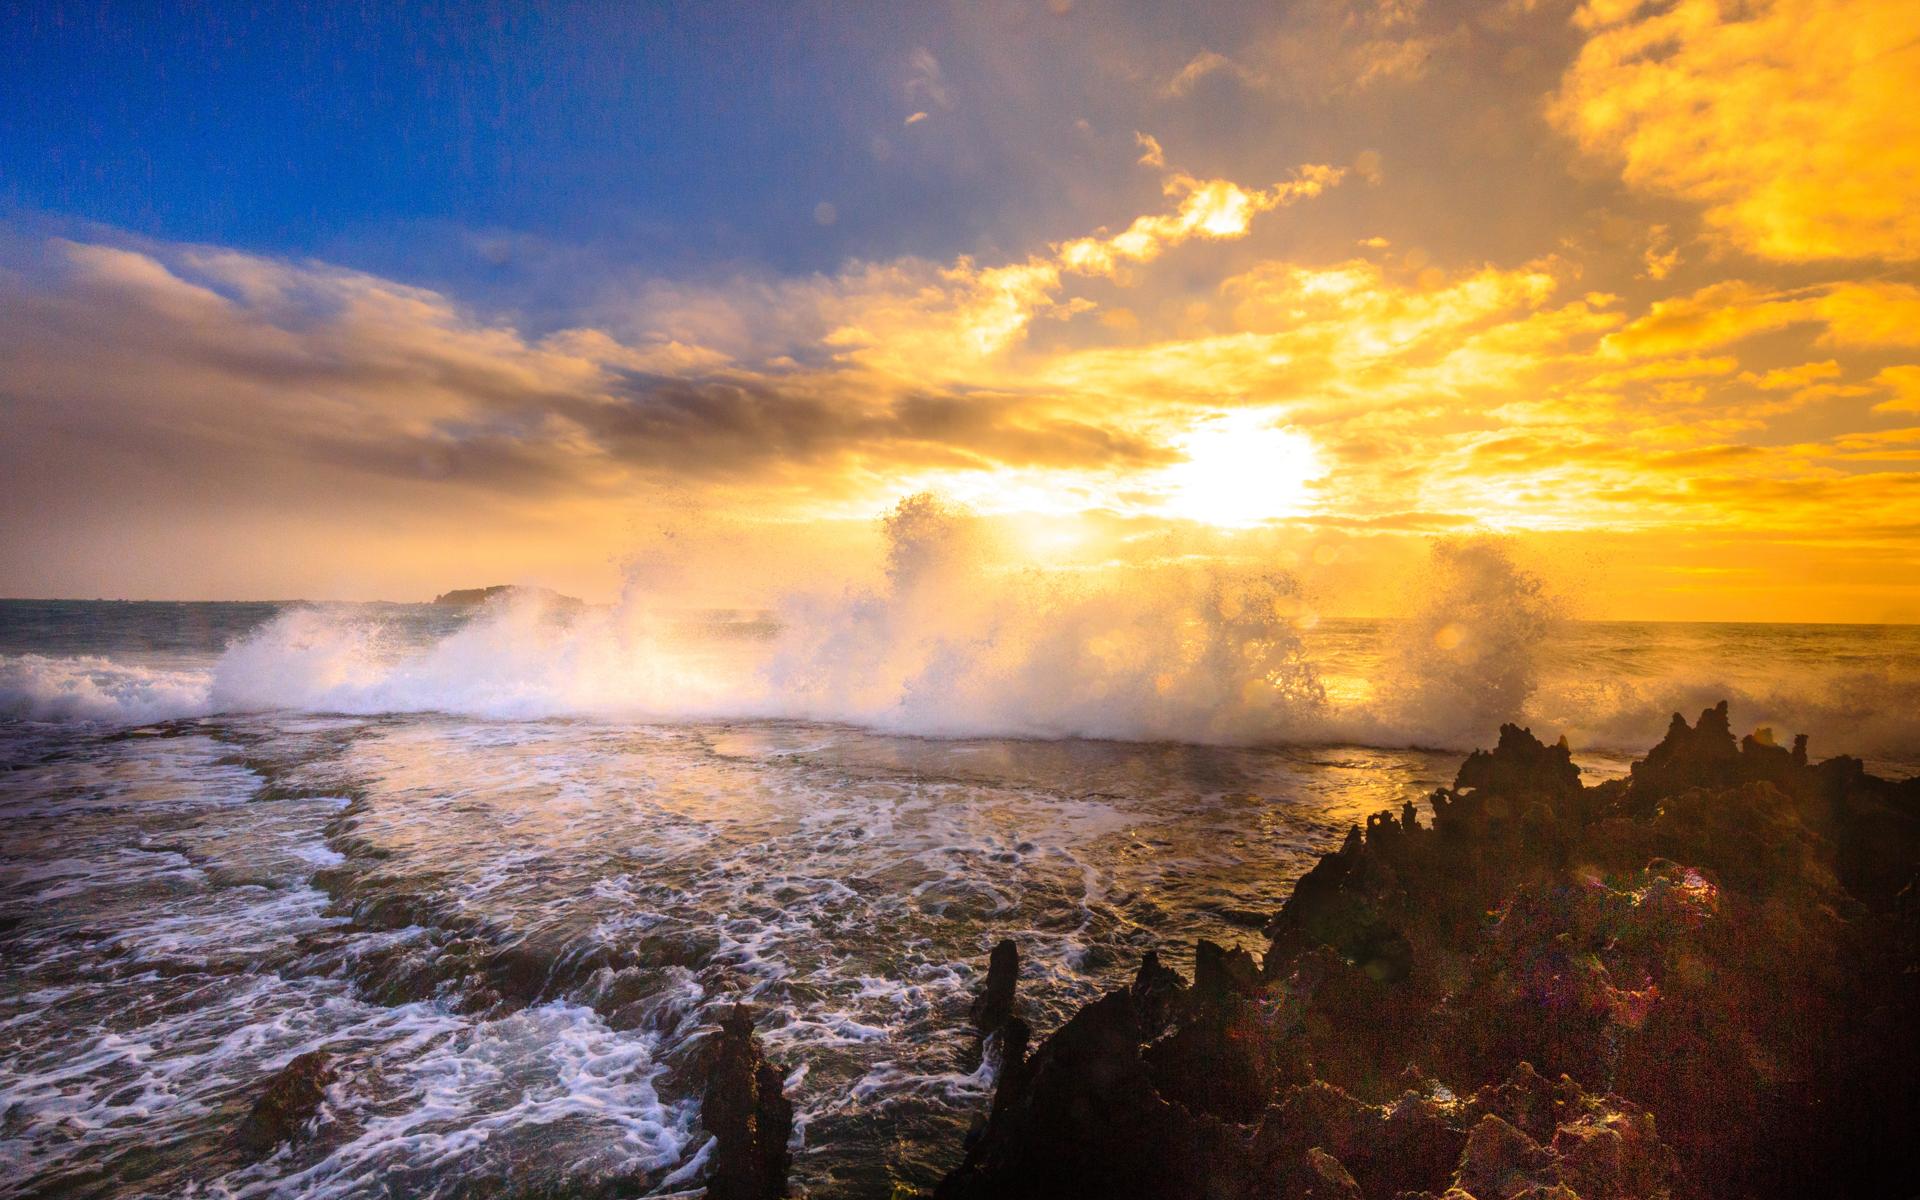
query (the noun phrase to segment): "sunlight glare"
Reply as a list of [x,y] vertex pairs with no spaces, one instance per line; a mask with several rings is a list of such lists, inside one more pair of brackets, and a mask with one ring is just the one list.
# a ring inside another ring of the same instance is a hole
[[1271,413],[1244,411],[1210,417],[1173,441],[1187,460],[1160,472],[1166,495],[1161,508],[1168,515],[1226,528],[1239,528],[1302,514],[1310,506],[1310,483],[1326,475],[1311,437],[1299,431],[1274,424]]

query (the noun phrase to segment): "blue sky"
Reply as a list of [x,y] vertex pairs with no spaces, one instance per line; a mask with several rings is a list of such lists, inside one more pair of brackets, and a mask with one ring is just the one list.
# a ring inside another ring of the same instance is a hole
[[781,273],[827,270],[846,259],[1021,253],[1030,241],[1124,218],[1154,190],[1131,172],[1133,131],[1147,125],[1186,150],[1191,169],[1278,172],[1331,149],[1380,143],[1396,156],[1458,156],[1459,147],[1417,128],[1418,102],[1286,104],[1215,78],[1176,98],[1155,87],[1210,46],[1234,46],[1256,36],[1269,6],[996,4],[159,5],[27,4],[0,34],[0,195],[15,212],[89,221],[159,239],[307,256],[433,283],[519,310],[578,301],[581,278],[632,269],[678,274],[745,264]]
[[[1040,147],[1069,140],[1079,113],[1057,104],[1023,113],[1020,140],[994,137],[998,106],[1022,97],[980,94],[993,81],[970,60],[978,30],[954,27],[939,8],[904,5],[104,5],[29,5],[5,27],[0,106],[0,178],[11,207],[90,220],[164,240],[212,243],[422,274],[453,285],[484,286],[512,256],[588,251],[604,265],[682,270],[699,263],[746,261],[782,271],[827,269],[849,255],[950,255],[1063,206],[1023,164]],[[1044,40],[1072,30],[1044,9],[995,34]],[[815,219],[821,203],[834,206],[832,225]],[[930,113],[918,128],[902,124],[916,110]]]
[[[791,267],[827,265],[885,225],[884,205],[848,202],[853,193],[890,192],[899,203],[932,204],[950,182],[877,164],[861,131],[899,123],[898,40],[876,36],[898,19],[834,23],[774,17],[771,6],[337,5],[221,6],[30,6],[4,30],[7,70],[0,133],[8,199],[15,205],[77,215],[161,238],[229,244],[272,252],[324,254],[421,226],[510,231],[648,262],[739,254]],[[832,195],[872,224],[823,229],[812,220],[815,205]],[[399,260],[405,253],[390,244],[370,252]]]

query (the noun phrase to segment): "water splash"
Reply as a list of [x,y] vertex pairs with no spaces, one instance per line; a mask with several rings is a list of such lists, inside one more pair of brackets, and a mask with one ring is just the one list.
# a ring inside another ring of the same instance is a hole
[[497,719],[571,717],[668,722],[760,718],[847,722],[905,735],[1059,737],[1244,744],[1347,744],[1465,749],[1488,742],[1502,721],[1530,723],[1581,748],[1635,750],[1658,738],[1669,713],[1730,698],[1746,720],[1814,735],[1816,746],[1902,761],[1916,743],[1912,714],[1920,705],[1920,637],[1802,627],[1606,626],[1568,621],[1545,579],[1521,564],[1510,541],[1485,536],[1436,539],[1425,566],[1405,581],[1413,612],[1401,622],[1315,622],[1316,609],[1335,606],[1280,568],[1174,553],[1090,569],[1040,565],[997,542],[989,524],[930,496],[913,496],[877,523],[874,568],[864,582],[822,586],[817,576],[764,597],[769,616],[750,622],[688,620],[689,598],[713,585],[684,547],[633,562],[623,599],[613,607],[563,611],[527,595],[488,605],[459,627],[428,632],[417,610],[348,606],[290,608],[232,644],[216,659],[174,669],[102,658],[0,657],[0,714],[29,720],[140,723],[171,717],[285,709],[356,714],[439,711]]
[[1541,658],[1559,632],[1563,610],[1543,579],[1516,563],[1510,542],[1496,536],[1446,537],[1433,542],[1427,574],[1418,583],[1420,601],[1412,616],[1397,630],[1391,665],[1382,683],[1380,717],[1396,729],[1438,745],[1457,746],[1526,713],[1541,681]]

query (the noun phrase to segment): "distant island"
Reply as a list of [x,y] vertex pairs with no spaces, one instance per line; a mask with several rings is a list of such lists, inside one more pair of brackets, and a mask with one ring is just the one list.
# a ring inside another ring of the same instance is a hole
[[478,606],[497,599],[522,596],[533,597],[555,606],[574,608],[584,606],[584,601],[547,588],[516,585],[494,585],[480,588],[455,589],[436,596],[432,602],[436,605],[464,607]]

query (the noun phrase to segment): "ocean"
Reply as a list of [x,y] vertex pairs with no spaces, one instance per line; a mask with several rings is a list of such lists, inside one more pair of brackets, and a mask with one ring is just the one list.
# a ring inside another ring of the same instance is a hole
[[[1423,798],[1509,718],[1568,741],[1591,779],[1612,777],[1660,737],[1670,714],[1731,700],[1736,727],[1810,734],[1814,757],[1854,752],[1882,775],[1920,774],[1920,627],[1575,622],[1491,600],[1409,621],[1322,620],[1283,607],[1269,591],[1196,588],[1130,610],[1078,595],[983,608],[968,597],[836,597],[767,614],[592,608],[0,601],[0,1197],[666,1195],[697,1188],[707,1139],[699,1123],[699,1049],[721,1007],[749,1000],[798,1109],[795,1181],[813,1195],[889,1197],[939,1180],[992,1091],[966,1016],[993,942],[1012,936],[1022,951],[1021,1005],[1039,1034],[1130,974],[1148,949],[1185,969],[1197,936],[1259,950],[1261,926],[1313,859],[1368,813]],[[302,1051],[325,1047],[342,1067],[313,1135],[258,1161],[233,1136],[267,1077]]]

